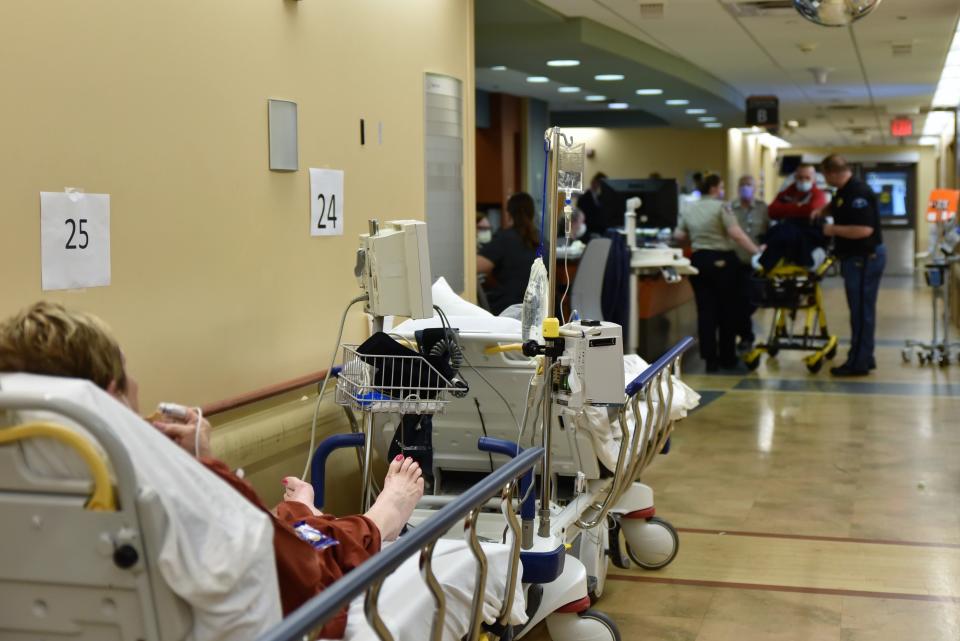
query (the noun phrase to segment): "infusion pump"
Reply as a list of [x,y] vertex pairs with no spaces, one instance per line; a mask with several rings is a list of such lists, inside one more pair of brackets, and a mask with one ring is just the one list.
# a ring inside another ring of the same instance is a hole
[[552,376],[554,399],[574,409],[590,406],[620,406],[625,402],[624,381],[622,331],[620,326],[610,322],[585,320],[565,324],[559,332],[565,345],[562,354],[557,360]]

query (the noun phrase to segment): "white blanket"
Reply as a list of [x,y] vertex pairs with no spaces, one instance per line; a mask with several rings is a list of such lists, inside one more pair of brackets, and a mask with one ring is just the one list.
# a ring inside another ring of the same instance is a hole
[[[419,556],[414,556],[406,561],[384,581],[378,603],[379,614],[397,641],[422,641],[429,638],[435,609],[434,600],[419,573]],[[464,542],[440,539],[434,551],[433,570],[446,596],[446,615],[443,628],[443,640],[454,641],[463,638],[468,629],[475,586],[476,561]],[[488,568],[483,610],[486,623],[493,623],[499,615],[504,596],[509,557],[509,546],[483,542],[483,548],[488,560]],[[364,599],[362,595],[350,603],[345,639],[349,641],[374,641],[378,638],[368,624],[364,614]],[[524,596],[518,580],[510,620],[511,625],[520,625],[526,621]]]
[[[126,407],[88,381],[21,374],[1,374],[0,389],[12,392],[30,392],[71,401],[97,414],[126,446],[136,472],[139,492],[151,489],[158,495],[170,522],[159,556],[159,569],[165,581],[193,610],[193,627],[189,639],[196,641],[232,641],[253,640],[282,619],[273,545],[273,528],[269,518],[227,484]],[[85,464],[73,450],[51,439],[31,439],[21,444],[28,468],[46,478],[89,480],[89,474]],[[52,421],[86,434],[82,428],[64,418],[45,412],[20,412],[21,421]]]

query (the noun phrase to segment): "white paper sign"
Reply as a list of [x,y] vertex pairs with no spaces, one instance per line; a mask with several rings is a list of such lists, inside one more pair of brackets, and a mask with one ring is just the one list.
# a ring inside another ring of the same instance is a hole
[[311,236],[322,236],[343,235],[343,192],[344,172],[340,170],[334,170],[310,168],[311,202]]
[[110,196],[106,194],[87,194],[76,192],[41,192],[41,224],[42,290],[54,290],[106,286],[110,284],[111,278],[110,243]]

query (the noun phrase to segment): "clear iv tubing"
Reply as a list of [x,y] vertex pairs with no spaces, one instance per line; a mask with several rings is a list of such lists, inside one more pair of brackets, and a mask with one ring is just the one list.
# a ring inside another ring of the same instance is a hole
[[309,472],[315,450],[316,442],[316,433],[321,403],[329,381],[333,378],[332,373],[340,348],[340,344],[347,315],[354,304],[368,300],[368,295],[362,295],[351,300],[343,311],[336,341],[328,368],[320,390],[318,394],[311,423],[310,442],[306,464],[301,479],[306,480]]
[[566,194],[564,212],[565,223],[564,228],[565,232],[566,250],[564,253],[564,261],[565,285],[564,292],[561,298],[560,306],[561,325],[565,325],[566,321],[564,309],[564,304],[570,289],[570,280],[568,266],[568,259],[572,238],[572,221],[573,209],[571,204],[572,198],[571,192],[567,190]]

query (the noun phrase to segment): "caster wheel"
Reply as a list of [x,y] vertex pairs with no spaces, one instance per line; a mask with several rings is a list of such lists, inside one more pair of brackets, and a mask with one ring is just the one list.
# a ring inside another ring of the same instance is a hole
[[776,358],[779,353],[779,348],[775,347],[769,347],[767,350],[768,355],[771,359]]
[[837,353],[837,347],[835,344],[827,353],[826,351],[825,358],[827,360],[832,360],[836,357]]
[[622,641],[618,626],[608,615],[592,609],[588,609],[578,614],[556,613],[548,616],[546,622],[551,641]]
[[949,357],[945,355],[941,355],[938,359],[938,363],[941,367],[945,368],[949,366],[950,365],[950,361]]
[[751,354],[744,358],[744,363],[749,371],[753,371],[757,370],[760,364],[761,359],[759,354],[755,355]]
[[901,354],[903,362],[907,364],[911,363],[912,359],[912,355],[910,350],[906,349],[904,349]]
[[808,361],[806,365],[809,372],[815,374],[821,371],[824,362],[822,358],[818,358],[817,360],[813,361]]
[[665,520],[654,516],[637,526],[630,529],[630,524],[625,524],[626,552],[633,563],[646,570],[658,570],[670,564],[677,555],[679,548],[679,537],[673,526]]

